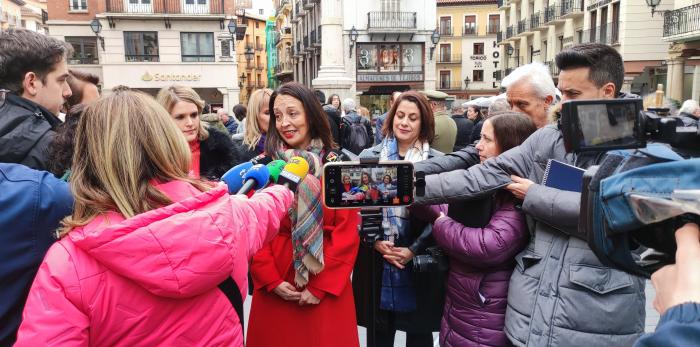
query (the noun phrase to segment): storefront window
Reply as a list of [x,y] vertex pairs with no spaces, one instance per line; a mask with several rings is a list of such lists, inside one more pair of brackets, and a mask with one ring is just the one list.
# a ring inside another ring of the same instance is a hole
[[389,45],[379,45],[379,62],[380,72],[385,72],[392,71],[390,72],[400,71],[399,48],[399,44],[393,44]]
[[358,47],[358,71],[377,71],[377,46],[373,45],[360,44]]
[[357,70],[362,73],[381,72],[399,72],[403,71],[418,72],[423,72],[423,48],[422,44],[358,44],[357,53]]
[[402,47],[402,63],[403,71],[415,71],[420,72],[423,68],[423,62],[422,45],[418,44],[403,44]]

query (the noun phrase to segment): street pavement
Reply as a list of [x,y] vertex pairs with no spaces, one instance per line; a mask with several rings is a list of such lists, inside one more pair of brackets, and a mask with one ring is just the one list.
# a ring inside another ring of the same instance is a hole
[[[653,332],[659,320],[659,315],[653,308],[652,304],[655,292],[649,281],[647,281],[646,291],[646,311],[645,330],[648,332]],[[395,347],[401,347],[405,346],[405,333],[401,332],[397,332],[395,340]],[[360,339],[360,347],[366,347],[366,329],[359,326],[358,331]],[[245,322],[247,327],[249,313],[250,309],[251,298],[249,295],[244,305],[246,318]],[[438,334],[434,332],[434,339],[435,343],[434,346],[438,347]]]

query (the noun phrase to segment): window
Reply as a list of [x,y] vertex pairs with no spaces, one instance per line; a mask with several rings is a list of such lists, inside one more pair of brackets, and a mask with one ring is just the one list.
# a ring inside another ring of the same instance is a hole
[[620,4],[621,3],[617,2],[611,5],[612,7],[612,11],[611,34],[611,43],[618,43],[619,41],[619,31],[620,9]]
[[214,56],[214,46],[213,33],[193,33],[181,32],[181,40],[182,62],[211,62],[215,61]]
[[262,9],[259,9],[259,15],[264,15],[264,9],[260,8]]
[[231,55],[231,41],[227,40],[222,40],[221,43],[221,56],[224,57],[230,57]]
[[97,46],[96,37],[65,37],[65,41],[71,44],[74,50],[72,56],[68,58],[68,64],[99,64],[97,52]]
[[438,62],[450,62],[451,60],[451,45],[449,44],[441,44],[439,49],[439,53]]
[[464,25],[464,34],[467,35],[471,35],[476,34],[476,16],[474,15],[469,15],[464,17],[465,20]]
[[419,72],[423,71],[423,59],[424,53],[422,44],[357,44],[357,71],[361,73],[382,72],[400,71],[405,72]]
[[451,36],[452,32],[451,17],[440,17],[440,35]]
[[185,0],[185,4],[188,5],[194,5],[196,3],[198,5],[205,5],[207,4],[207,0]]
[[496,15],[489,15],[488,24],[488,33],[491,34],[495,34],[499,32],[500,30],[500,17],[497,13]]
[[483,82],[484,71],[482,70],[473,70],[473,76],[472,81],[475,82]]
[[125,58],[127,62],[159,62],[159,55],[158,36],[157,32],[130,32],[124,31],[125,49]]
[[484,55],[484,43],[474,43],[473,46],[473,55]]
[[450,71],[440,71],[440,89],[450,89]]
[[69,11],[87,11],[87,0],[69,0]]

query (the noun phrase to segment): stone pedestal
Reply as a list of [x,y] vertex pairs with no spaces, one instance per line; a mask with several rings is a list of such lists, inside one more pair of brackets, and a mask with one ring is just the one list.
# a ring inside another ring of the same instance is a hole
[[690,98],[694,100],[700,100],[700,65],[696,65],[694,68],[693,78],[692,93]]
[[667,77],[666,96],[669,98],[677,100],[682,102],[683,96],[683,85],[684,63],[684,58],[680,57],[671,58],[667,61],[668,73]]

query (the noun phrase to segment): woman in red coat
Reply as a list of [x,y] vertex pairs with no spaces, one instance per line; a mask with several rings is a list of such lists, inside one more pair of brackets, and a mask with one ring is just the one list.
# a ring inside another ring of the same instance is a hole
[[[357,209],[333,210],[322,207],[321,203],[319,178],[322,170],[320,160],[326,151],[334,146],[328,121],[312,91],[297,83],[287,83],[271,96],[270,104],[272,112],[266,143],[266,153],[277,159],[288,159],[292,156],[303,155],[310,163],[310,171],[297,193],[297,205],[290,210],[291,217],[283,220],[278,235],[255,255],[250,270],[255,289],[253,296],[246,345],[250,347],[291,346],[319,347],[332,346],[359,346],[353,295],[350,278],[359,245],[357,230],[360,220]],[[304,214],[305,209],[312,212]]]

